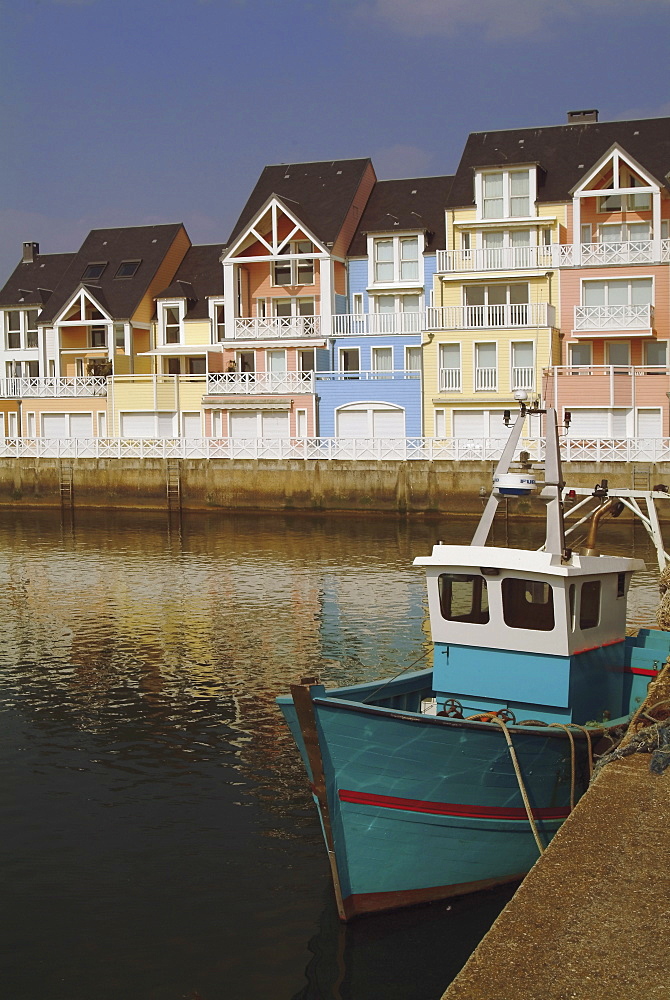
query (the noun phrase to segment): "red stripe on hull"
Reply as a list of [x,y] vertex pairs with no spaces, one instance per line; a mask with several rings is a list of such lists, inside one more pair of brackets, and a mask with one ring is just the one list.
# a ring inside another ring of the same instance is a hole
[[630,668],[625,668],[623,673],[629,673],[646,676],[655,677],[658,675],[659,671],[654,669]]
[[[466,804],[442,803],[357,792],[340,788],[338,793],[340,801],[345,802],[420,813],[468,818],[529,821],[524,808],[475,806]],[[535,819],[565,819],[569,814],[569,808],[539,808],[532,811]]]

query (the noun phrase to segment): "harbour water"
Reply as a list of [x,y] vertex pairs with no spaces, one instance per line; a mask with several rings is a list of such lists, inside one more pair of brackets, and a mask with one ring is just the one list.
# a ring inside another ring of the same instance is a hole
[[[513,888],[342,925],[338,924],[320,832],[298,755],[273,703],[301,675],[317,673],[328,686],[385,676],[429,664],[423,577],[411,562],[437,539],[468,541],[474,524],[464,519],[404,522],[384,518],[201,514],[169,522],[163,514],[79,512],[62,520],[59,512],[0,511],[0,614],[5,635],[0,656],[0,739],[3,914],[2,979],[5,994],[15,1000],[396,1000],[433,1000],[441,995],[512,893]],[[657,600],[655,558],[642,529],[623,525],[605,534],[610,549],[645,557],[649,570],[635,579],[630,607],[637,624],[652,622]],[[541,536],[540,523],[523,529]]]

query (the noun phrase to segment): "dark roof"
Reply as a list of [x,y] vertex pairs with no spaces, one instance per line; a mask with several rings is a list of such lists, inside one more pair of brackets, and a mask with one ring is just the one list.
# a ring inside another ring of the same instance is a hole
[[445,248],[445,207],[454,176],[444,176],[378,181],[374,187],[348,250],[350,256],[363,256],[367,253],[366,234],[375,232],[399,230],[425,230],[429,235],[426,240],[426,248],[432,251]]
[[196,245],[189,248],[170,286],[159,293],[158,298],[187,298],[186,319],[205,319],[209,317],[208,296],[223,296],[223,271],[220,259],[225,248],[222,244]]
[[[92,293],[99,299],[101,294],[113,319],[128,319],[133,315],[177,235],[184,226],[180,223],[162,225],[91,230],[80,249],[72,258],[70,265],[58,284],[40,316],[40,323],[48,323],[57,315],[82,282],[87,265],[96,262],[108,262],[100,277],[84,283],[91,287]],[[115,278],[119,265],[127,260],[142,260],[133,278]]]
[[0,291],[0,307],[14,306],[42,308],[47,301],[67,270],[75,255],[71,253],[37,254],[32,262],[19,263],[8,280]]
[[450,207],[471,205],[474,201],[473,174],[476,168],[538,163],[542,169],[538,177],[538,202],[567,201],[571,196],[570,192],[595,163],[616,143],[661,183],[667,185],[666,175],[670,169],[670,117],[640,120],[584,123],[536,128],[470,133],[457,170],[449,199]]
[[335,242],[366,170],[372,161],[368,158],[305,163],[268,165],[264,168],[232,232],[227,244],[231,245],[273,194],[288,202],[297,215],[323,243]]

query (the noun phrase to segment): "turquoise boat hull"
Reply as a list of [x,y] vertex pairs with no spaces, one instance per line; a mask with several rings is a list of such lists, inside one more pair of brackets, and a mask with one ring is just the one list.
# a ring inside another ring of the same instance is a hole
[[[532,724],[509,723],[505,729],[495,722],[422,714],[422,703],[433,697],[434,671],[428,669],[391,680],[329,690],[312,680],[292,687],[292,695],[276,699],[303,758],[322,824],[341,919],[447,898],[521,879],[539,858],[539,844],[547,846],[589,784],[592,749],[603,728],[590,733],[572,723],[569,733],[562,719],[537,721],[534,705],[516,719]],[[642,701],[648,684],[668,657],[670,634],[646,629],[623,642],[621,717],[607,721],[607,727],[622,727]]]

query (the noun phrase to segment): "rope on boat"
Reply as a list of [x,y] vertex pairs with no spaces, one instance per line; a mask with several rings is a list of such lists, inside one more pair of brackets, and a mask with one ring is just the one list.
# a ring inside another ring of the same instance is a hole
[[560,728],[565,731],[570,744],[571,758],[571,775],[570,798],[570,813],[574,810],[575,802],[576,762],[576,756],[574,736],[569,725],[558,723],[551,723],[549,728]]
[[661,630],[670,631],[670,567],[666,567],[661,573],[659,577],[659,587],[661,598],[656,615],[656,619],[658,626]]
[[528,797],[518,761],[511,737],[509,731],[505,722],[497,716],[492,715],[490,721],[496,723],[502,728],[508,747],[527,815],[540,855],[543,855],[545,849],[540,838],[537,826]]

